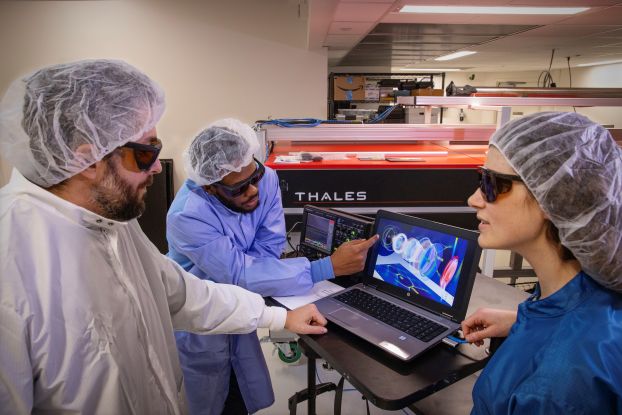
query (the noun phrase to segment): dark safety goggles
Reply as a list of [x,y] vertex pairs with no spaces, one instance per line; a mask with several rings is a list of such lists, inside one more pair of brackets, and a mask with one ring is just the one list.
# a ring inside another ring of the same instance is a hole
[[245,193],[248,189],[250,185],[256,186],[257,184],[262,178],[265,172],[265,168],[262,163],[257,160],[253,158],[256,164],[256,168],[254,172],[246,179],[235,184],[230,186],[223,184],[220,182],[213,183],[212,185],[217,187],[221,189],[228,197],[233,198],[237,197]]
[[484,167],[479,167],[478,171],[480,178],[480,185],[479,187],[486,201],[490,203],[495,202],[499,194],[507,193],[512,189],[512,181],[523,182],[522,178],[517,175],[513,175],[498,173],[490,170]]
[[162,141],[157,138],[153,138],[150,144],[143,144],[135,142],[129,142],[120,147],[131,149],[136,166],[141,171],[148,171],[153,165],[155,163],[162,148]]

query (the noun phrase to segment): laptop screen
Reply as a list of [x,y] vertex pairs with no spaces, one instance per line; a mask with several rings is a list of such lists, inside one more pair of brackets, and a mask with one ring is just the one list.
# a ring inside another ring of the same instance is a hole
[[465,307],[469,297],[480,253],[477,243],[477,233],[459,228],[423,219],[380,210],[377,214],[374,231],[381,237],[369,254],[366,275],[383,282],[382,286],[410,302],[427,306],[437,311],[454,315],[456,311]]
[[452,306],[462,271],[467,247],[467,241],[451,235],[386,219],[380,219],[378,226],[378,232],[380,236],[377,260],[374,268],[373,277],[384,281],[411,293],[415,295],[422,296],[445,305]]

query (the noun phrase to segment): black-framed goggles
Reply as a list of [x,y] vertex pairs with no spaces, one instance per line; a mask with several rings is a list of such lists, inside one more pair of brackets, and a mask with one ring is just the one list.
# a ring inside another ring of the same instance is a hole
[[248,189],[250,185],[256,186],[257,184],[262,178],[265,172],[265,168],[263,164],[254,158],[252,159],[255,161],[256,167],[255,171],[246,179],[235,184],[230,186],[223,184],[220,182],[213,183],[212,185],[217,187],[223,191],[228,197],[234,198],[239,196],[245,193]]
[[512,182],[516,181],[522,183],[523,179],[517,175],[504,174],[492,171],[482,166],[478,168],[478,171],[480,179],[480,185],[479,187],[486,201],[490,203],[496,201],[498,195],[509,192],[512,187]]
[[128,148],[132,150],[133,155],[137,168],[141,171],[148,171],[153,165],[155,163],[162,148],[162,141],[157,138],[153,138],[150,144],[143,144],[135,142],[129,142],[120,147],[123,148]]

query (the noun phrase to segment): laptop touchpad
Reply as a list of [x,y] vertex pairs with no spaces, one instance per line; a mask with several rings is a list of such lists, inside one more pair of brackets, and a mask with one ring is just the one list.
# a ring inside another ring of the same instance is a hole
[[340,308],[329,314],[333,317],[337,319],[351,327],[357,327],[362,326],[369,323],[368,319],[361,315],[357,313],[351,311],[345,308]]

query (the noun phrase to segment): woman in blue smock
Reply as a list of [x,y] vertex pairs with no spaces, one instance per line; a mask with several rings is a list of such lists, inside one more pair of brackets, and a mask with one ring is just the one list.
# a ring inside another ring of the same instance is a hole
[[578,114],[546,112],[530,115],[511,122],[496,132],[492,138],[485,166],[481,170],[481,186],[469,199],[469,205],[476,208],[480,231],[479,244],[484,248],[512,250],[523,256],[532,266],[538,278],[538,284],[534,294],[514,311],[480,309],[461,324],[467,341],[481,345],[485,338],[507,336],[482,373],[473,390],[473,414],[599,414],[622,413],[622,261],[622,150],[603,127]]

